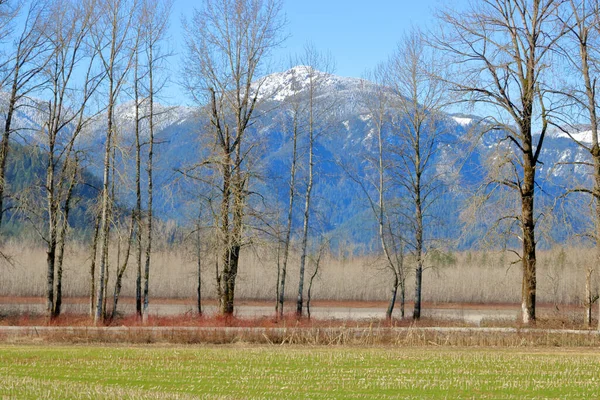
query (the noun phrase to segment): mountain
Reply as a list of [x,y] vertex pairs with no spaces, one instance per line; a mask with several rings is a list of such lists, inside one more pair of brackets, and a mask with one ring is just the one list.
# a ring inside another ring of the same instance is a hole
[[[271,225],[278,217],[282,221],[287,202],[289,172],[292,152],[291,137],[294,114],[293,104],[299,104],[307,94],[311,79],[318,79],[320,88],[315,97],[316,130],[314,204],[313,231],[331,234],[337,243],[352,243],[358,250],[367,251],[377,247],[375,223],[365,195],[348,172],[349,168],[362,179],[372,177],[374,172],[366,160],[376,156],[377,147],[374,120],[366,104],[377,93],[375,84],[361,79],[341,77],[300,66],[259,79],[252,87],[259,92],[259,101],[247,138],[254,174],[250,183],[250,191],[261,195],[251,196],[251,207],[268,215]],[[197,201],[200,192],[205,194],[210,188],[196,177],[208,178],[205,168],[195,168],[208,157],[213,144],[208,121],[200,108],[157,105],[155,160],[155,212],[160,218],[184,223],[197,216],[201,208]],[[474,140],[486,123],[476,116],[461,114],[444,114],[436,126],[443,131],[439,147],[435,153],[435,175],[442,183],[437,204],[431,211],[434,230],[432,236],[453,239],[460,238],[459,247],[477,246],[481,231],[465,232],[459,215],[475,189],[484,182],[485,166],[497,162],[506,143],[500,140],[502,132],[486,134],[482,140]],[[589,184],[589,175],[585,166],[567,164],[571,162],[587,160],[586,152],[565,133],[552,130],[545,140],[539,169],[538,210],[550,204],[576,181]],[[123,179],[119,189],[124,206],[134,204],[133,182],[134,102],[125,102],[116,111],[118,153],[117,157]],[[88,154],[86,169],[97,178],[102,177],[105,120],[100,116],[79,139],[78,147]],[[16,125],[28,128],[18,139],[21,143],[43,145],[43,141],[36,135],[43,117],[36,107],[22,107],[19,111]],[[306,122],[303,118],[299,147],[301,162],[306,163]],[[298,196],[294,218],[298,226],[301,219],[303,200]],[[297,175],[301,194],[305,185],[306,168],[301,166]],[[582,128],[573,135],[582,142],[589,142],[589,134]],[[577,212],[572,212],[568,218],[583,226],[586,220],[576,221]],[[386,132],[390,149],[399,144]],[[566,239],[559,226],[554,228],[560,241]],[[387,96],[398,96],[388,89]],[[307,112],[299,107],[295,112]]]

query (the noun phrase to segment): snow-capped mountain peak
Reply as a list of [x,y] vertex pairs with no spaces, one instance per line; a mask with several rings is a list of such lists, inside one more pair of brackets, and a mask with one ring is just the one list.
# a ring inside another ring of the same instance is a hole
[[265,76],[264,78],[260,79],[253,85],[255,90],[259,89],[259,100],[283,101],[290,97],[303,92],[313,85],[317,86],[319,90],[328,92],[332,90],[345,91],[343,90],[354,89],[359,90],[366,85],[371,86],[371,83],[362,79],[343,77],[317,70],[312,67],[303,65],[298,65],[286,71]]

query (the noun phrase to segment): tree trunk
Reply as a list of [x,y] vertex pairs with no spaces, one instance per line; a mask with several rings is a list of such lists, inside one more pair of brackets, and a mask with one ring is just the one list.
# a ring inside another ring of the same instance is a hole
[[55,258],[56,242],[54,238],[54,243],[49,242],[47,246],[47,278],[46,283],[47,287],[46,296],[47,303],[46,312],[48,318],[52,318],[54,309],[54,285],[55,263]]
[[131,246],[133,239],[135,223],[135,214],[136,213],[132,212],[131,224],[129,233],[128,238],[127,245],[124,257],[121,267],[119,269],[119,263],[117,260],[117,267],[115,284],[113,298],[113,306],[111,315],[110,319],[113,320],[116,318],[118,301],[119,299],[122,286],[122,279],[125,272],[127,268],[130,254]]
[[95,324],[99,324],[104,317],[103,310],[105,290],[105,281],[107,273],[109,235],[110,215],[109,217],[110,197],[110,193],[109,189],[110,181],[111,154],[113,130],[113,109],[114,105],[112,96],[114,96],[113,81],[114,80],[110,79],[109,100],[109,104],[107,112],[108,117],[104,159],[101,220],[101,254],[100,261],[99,282],[97,298],[97,304],[94,319]]
[[225,251],[224,260],[223,258],[224,266],[221,280],[223,287],[221,303],[221,313],[228,316],[233,315],[234,311],[235,282],[239,259],[240,245],[234,245]]
[[46,175],[46,186],[48,226],[47,253],[47,314],[48,318],[53,318],[54,314],[54,290],[55,268],[57,240],[57,208],[55,196],[55,192],[54,171],[55,173],[54,149],[53,126],[47,126],[50,139]]
[[[600,148],[598,143],[597,127],[594,120],[593,131],[593,136],[595,140],[595,144],[592,149],[592,153],[594,165],[594,181],[593,194],[595,199],[596,223],[596,230],[595,234],[596,246],[596,265],[600,264]],[[600,331],[600,308],[599,306],[598,325],[598,331]],[[595,109],[592,115],[595,116]],[[591,305],[590,307],[590,315],[591,313]],[[591,324],[591,316],[590,318],[590,326]],[[600,271],[599,267],[597,271]]]
[[315,263],[315,269],[309,280],[309,284],[307,292],[307,299],[306,304],[307,316],[310,320],[311,317],[310,308],[311,298],[312,300],[311,294],[313,282],[315,278],[319,271],[320,263],[322,255],[323,249],[322,247],[319,252],[319,254]]
[[421,315],[421,301],[422,279],[422,275],[423,269],[422,264],[419,263],[415,270],[415,301],[413,315],[413,319],[420,319]]
[[401,294],[400,309],[401,319],[404,319],[405,317],[405,305],[406,291],[405,282],[402,282],[400,288]]
[[197,286],[197,306],[198,314],[201,315],[203,314],[202,305],[202,275],[201,277],[202,269],[202,259],[201,238],[200,227],[201,229],[200,220],[199,216],[199,221],[197,226],[196,239],[197,270],[198,277]]
[[279,239],[277,244],[276,259],[277,272],[276,277],[276,295],[275,312],[276,316],[280,315],[279,310],[279,299],[280,287],[281,265],[281,255],[280,257],[281,249],[281,242]]
[[313,158],[314,142],[314,137],[312,115],[312,92],[311,97],[309,128],[309,154],[308,183],[305,197],[304,216],[302,240],[301,251],[299,284],[296,311],[297,317],[301,317],[303,312],[303,295],[304,277],[307,251],[309,223],[311,199],[311,195],[313,183],[313,174],[314,162]]
[[386,319],[391,320],[392,318],[394,308],[396,301],[398,288],[399,284],[399,280],[398,275],[394,275],[394,283],[392,289],[392,294],[386,312]]
[[291,233],[293,220],[293,211],[295,196],[295,187],[297,156],[298,122],[298,116],[295,112],[293,124],[293,136],[292,163],[290,169],[290,182],[288,210],[285,241],[284,240],[284,246],[283,261],[278,292],[279,298],[279,315],[282,319],[284,311],[285,287],[291,237]]
[[95,224],[93,237],[92,242],[91,254],[90,277],[90,296],[89,294],[90,302],[89,314],[91,318],[95,315],[96,299],[96,279],[95,275],[98,239],[99,238],[100,218],[99,214],[95,219]]
[[140,109],[139,83],[138,71],[139,67],[139,50],[136,50],[134,62],[134,96],[136,104],[135,109],[135,147],[136,149],[135,158],[136,173],[135,177],[136,197],[136,205],[134,210],[136,230],[136,277],[135,286],[136,290],[135,294],[136,310],[138,317],[142,318],[142,227],[141,214],[142,210],[141,179],[141,153],[140,130],[140,123],[141,121],[139,113]]
[[147,245],[145,255],[144,277],[143,290],[143,308],[142,319],[144,323],[147,323],[148,318],[149,296],[149,278],[152,249],[152,231],[153,209],[153,161],[154,139],[154,125],[152,81],[152,68],[150,68],[150,95],[149,99],[150,103],[149,118],[149,130],[150,134],[147,170],[148,178],[148,212],[147,233]]
[[[76,182],[78,167],[77,155],[75,158],[72,173],[70,177],[69,185],[64,202],[62,222],[58,238],[56,263],[55,298],[53,314],[54,318],[60,316],[62,305],[62,284],[63,266],[69,217],[73,192]],[[61,175],[65,177],[68,164],[64,165]],[[72,141],[68,154],[70,154],[73,150],[73,143]],[[68,157],[65,163],[69,162]]]
[[593,272],[593,268],[589,267],[586,272],[585,291],[585,324],[590,328],[592,324],[592,308],[594,300],[591,287],[591,283]]
[[524,159],[524,178],[521,191],[522,211],[523,241],[523,258],[522,263],[523,271],[522,294],[522,323],[527,324],[534,323],[536,318],[536,252],[535,231],[534,208],[535,165],[532,157],[526,151]]
[[240,174],[239,166],[241,165],[239,147],[236,156],[236,173],[233,180],[234,189],[233,198],[233,226],[230,235],[230,247],[225,251],[224,267],[222,276],[224,288],[223,292],[222,313],[229,316],[233,315],[234,309],[235,287],[238,269],[241,246],[242,223],[243,217],[243,199],[244,183]]

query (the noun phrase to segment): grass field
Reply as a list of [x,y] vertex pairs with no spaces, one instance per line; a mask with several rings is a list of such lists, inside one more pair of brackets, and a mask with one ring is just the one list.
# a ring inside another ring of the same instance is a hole
[[589,351],[554,349],[525,351],[515,350],[443,348],[285,347],[254,347],[241,345],[218,347],[108,347],[74,346],[68,347],[0,346],[0,398],[151,398],[160,399],[183,398],[228,398],[232,399],[263,398],[480,398],[598,398],[600,394],[600,351]]

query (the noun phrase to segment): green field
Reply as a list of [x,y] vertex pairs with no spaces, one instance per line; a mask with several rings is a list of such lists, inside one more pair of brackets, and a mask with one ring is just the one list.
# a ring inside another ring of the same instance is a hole
[[291,398],[501,398],[600,398],[600,352],[553,349],[524,351],[517,350],[436,348],[274,347],[227,346],[221,347],[103,347],[81,346],[62,347],[14,346],[0,346],[0,398],[61,398],[233,398],[237,399],[256,398],[286,399]]

